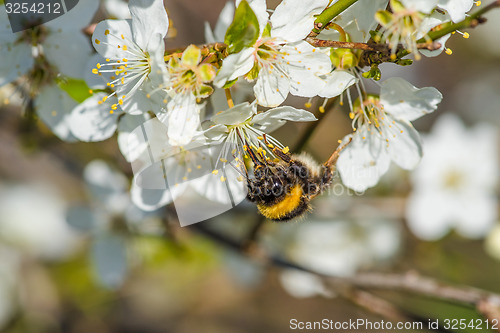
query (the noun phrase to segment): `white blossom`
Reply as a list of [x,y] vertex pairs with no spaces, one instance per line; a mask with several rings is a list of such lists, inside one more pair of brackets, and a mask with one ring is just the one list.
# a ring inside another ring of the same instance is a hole
[[357,191],[363,191],[376,185],[381,176],[387,171],[391,160],[404,169],[413,169],[419,161],[422,155],[422,151],[419,134],[410,123],[426,114],[434,111],[443,96],[434,88],[428,87],[419,89],[400,78],[390,78],[382,83],[380,98],[374,97],[369,97],[354,107],[351,115],[355,132],[345,137],[344,143],[351,139],[352,141],[340,156],[337,163],[337,168],[345,185]]
[[406,216],[410,230],[418,237],[425,240],[437,240],[446,235],[451,229],[455,229],[462,236],[470,238],[479,238],[486,235],[497,219],[497,205],[495,194],[498,178],[497,132],[489,125],[478,125],[471,129],[466,129],[457,116],[445,115],[440,118],[433,128],[432,133],[424,138],[425,155],[421,163],[412,175],[413,191],[409,198]]
[[[326,55],[302,40],[313,29],[314,15],[319,14],[327,5],[329,1],[304,1],[288,0],[280,3],[270,18],[271,28],[269,36],[263,35],[267,20],[263,25],[263,19],[267,15],[264,1],[252,1],[250,5],[259,19],[260,27],[260,36],[254,45],[226,57],[214,83],[218,87],[243,75],[247,75],[247,79],[252,80],[256,79],[254,91],[258,104],[270,107],[278,106],[285,100],[289,93],[297,96],[312,97],[316,95],[319,88],[326,84],[320,76],[329,73],[331,69],[331,62]],[[259,2],[260,6],[252,5]],[[257,73],[252,68],[256,68]]]

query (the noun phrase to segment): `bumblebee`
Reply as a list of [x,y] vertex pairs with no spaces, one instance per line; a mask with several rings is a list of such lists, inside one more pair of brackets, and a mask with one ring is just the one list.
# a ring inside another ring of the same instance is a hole
[[308,155],[304,153],[298,155],[289,153],[287,149],[273,148],[273,154],[278,157],[273,162],[251,149],[247,150],[254,165],[252,178],[247,175],[247,184],[248,190],[247,199],[256,204],[260,213],[267,218],[274,221],[283,222],[299,217],[311,210],[310,201],[330,185],[333,179],[334,167],[341,151],[350,143],[338,147],[325,164],[320,165]]

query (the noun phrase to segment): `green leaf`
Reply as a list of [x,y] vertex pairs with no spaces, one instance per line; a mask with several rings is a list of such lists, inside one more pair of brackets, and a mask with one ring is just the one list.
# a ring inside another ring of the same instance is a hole
[[85,100],[92,95],[89,88],[84,80],[69,78],[64,78],[58,82],[59,88],[64,91],[72,98],[79,103],[81,103]]
[[246,0],[242,0],[235,12],[235,15],[232,23],[229,27],[226,33],[224,42],[228,45],[228,53],[236,53],[241,51],[245,47],[251,46],[255,43],[259,36],[259,24],[258,19]]

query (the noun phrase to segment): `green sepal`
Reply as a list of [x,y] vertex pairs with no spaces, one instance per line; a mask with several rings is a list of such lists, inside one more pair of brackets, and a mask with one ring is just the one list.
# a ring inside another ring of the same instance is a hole
[[65,91],[70,97],[79,103],[81,103],[92,95],[88,86],[84,80],[66,77],[62,79],[58,80],[57,84],[61,90]]
[[237,82],[238,78],[237,77],[236,79],[226,82],[222,88],[225,89],[227,89],[231,87]]
[[393,21],[393,14],[388,11],[384,10],[380,10],[375,13],[375,18],[377,22],[383,26],[387,26],[389,23]]
[[197,46],[193,45],[189,45],[185,50],[182,55],[181,61],[183,65],[191,66],[193,67],[198,65],[201,60],[201,51]]
[[209,96],[213,93],[214,89],[210,86],[206,85],[202,84],[204,85],[201,85],[199,95],[198,93],[197,97],[205,98]]
[[368,79],[374,79],[372,80],[379,81],[381,78],[381,72],[379,68],[378,69],[378,65],[375,64],[371,66],[370,70],[362,74],[362,76]]
[[408,66],[413,64],[413,60],[411,59],[397,59],[399,60],[395,61],[396,64],[402,66]]
[[330,55],[330,59],[332,63],[335,67],[343,69],[347,69],[352,68],[357,66],[359,62],[359,58],[352,50],[348,49],[337,49],[331,48]]
[[393,12],[396,12],[394,13],[405,11],[406,9],[400,1],[396,0],[390,0],[390,6]]
[[197,74],[199,75],[203,82],[208,82],[213,81],[216,75],[216,70],[214,66],[210,64],[203,64],[199,66]]
[[253,80],[257,79],[260,69],[257,62],[255,62],[253,67],[252,68],[245,76],[246,79],[251,82],[251,81],[255,81]]
[[263,38],[270,37],[271,37],[271,26],[269,22],[265,27],[264,32],[263,30],[262,36]]
[[235,15],[232,23],[227,30],[224,41],[227,46],[228,44],[228,54],[240,52],[243,48],[251,46],[256,42],[259,36],[259,24],[258,19],[246,0],[242,0],[235,12]]

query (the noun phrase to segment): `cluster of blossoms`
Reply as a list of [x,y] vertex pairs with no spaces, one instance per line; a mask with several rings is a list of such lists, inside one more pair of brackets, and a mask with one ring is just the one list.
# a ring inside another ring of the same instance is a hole
[[[325,99],[319,111],[324,112],[327,99],[338,97],[342,103],[347,99],[353,132],[340,141],[349,143],[338,159],[338,170],[345,185],[359,192],[374,186],[389,167],[391,160],[404,169],[413,169],[423,155],[419,135],[410,122],[435,110],[443,96],[434,88],[417,88],[400,78],[388,78],[380,84],[380,92],[368,93],[363,81],[380,79],[380,51],[367,53],[353,44],[372,45],[378,43],[387,47],[388,57],[384,59],[403,66],[412,62],[404,57],[411,53],[418,59],[420,55],[433,56],[440,53],[449,34],[438,34],[447,23],[461,21],[474,4],[472,0],[455,1],[373,0],[355,2],[323,24],[317,20],[343,0],[283,0],[269,16],[265,0],[240,0],[227,4],[214,31],[207,30],[207,45],[200,47],[191,45],[181,51],[166,52],[164,41],[169,31],[169,20],[162,0],[129,0],[130,19],[106,20],[96,24],[91,41],[98,54],[90,55],[85,37],[79,32],[65,39],[61,24],[80,30],[88,23],[97,6],[77,7],[65,17],[41,27],[36,41],[22,33],[16,35],[0,30],[0,38],[9,40],[0,47],[3,59],[2,72],[12,70],[0,78],[0,85],[30,71],[40,71],[43,75],[31,75],[36,82],[29,82],[39,116],[62,140],[101,141],[118,132],[119,147],[128,162],[132,162],[136,176],[132,190],[134,202],[144,209],[155,209],[181,196],[187,187],[196,189],[196,194],[229,207],[244,199],[246,187],[237,185],[252,174],[251,164],[262,163],[272,165],[288,154],[289,148],[268,134],[289,121],[308,122],[317,120],[312,112],[283,105],[289,94],[310,99],[305,105],[310,107],[312,98]],[[253,84],[253,101],[235,105],[230,93],[243,89],[242,80]],[[84,77],[87,95],[75,97],[66,93],[67,84]],[[220,108],[220,91],[225,91],[227,108]],[[76,50],[80,61],[66,53]],[[76,63],[89,65],[77,72]],[[58,58],[64,45],[64,58]],[[56,66],[61,75],[53,75]],[[231,196],[220,194],[229,191]],[[1,29],[11,29],[2,24]]]

